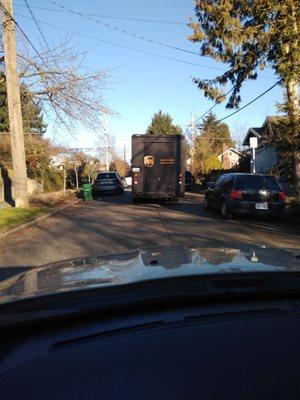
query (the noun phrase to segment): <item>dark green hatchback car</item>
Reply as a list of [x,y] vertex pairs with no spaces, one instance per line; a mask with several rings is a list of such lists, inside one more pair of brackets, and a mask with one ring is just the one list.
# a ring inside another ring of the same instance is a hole
[[226,219],[238,214],[263,215],[279,218],[283,217],[285,209],[285,194],[280,185],[274,177],[266,175],[259,175],[239,173],[222,174],[215,183],[210,183],[205,194],[204,206],[206,209],[213,208],[219,209],[223,218]]

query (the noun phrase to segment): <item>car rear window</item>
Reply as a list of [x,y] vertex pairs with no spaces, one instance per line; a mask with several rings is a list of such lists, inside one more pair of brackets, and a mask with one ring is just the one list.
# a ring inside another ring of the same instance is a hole
[[236,182],[236,189],[267,189],[280,190],[280,188],[276,181],[272,177],[260,176],[250,175],[248,176],[241,176],[237,177]]
[[111,179],[116,179],[116,174],[114,173],[102,173],[98,174],[97,178],[98,180]]

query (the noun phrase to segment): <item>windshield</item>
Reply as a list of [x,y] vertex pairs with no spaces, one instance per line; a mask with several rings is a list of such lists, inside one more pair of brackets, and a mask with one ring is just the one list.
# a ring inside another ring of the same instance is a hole
[[102,174],[98,174],[97,179],[98,180],[112,179],[116,179],[117,175],[114,173],[100,173]]
[[276,181],[271,177],[257,176],[252,176],[248,175],[250,176],[239,176],[236,180],[236,188],[239,189],[258,189],[256,190],[265,189],[271,189],[275,190],[280,191],[280,188]]
[[[135,282],[152,281],[187,275],[250,274],[262,271],[290,272],[299,266],[300,242],[300,167],[298,131],[299,119],[297,84],[299,76],[297,22],[290,3],[265,1],[251,2],[242,1],[154,0],[150,2],[133,0],[87,1],[43,0],[13,1],[1,1],[2,29],[0,83],[0,302],[22,300],[24,296],[52,295],[90,286],[100,290],[105,286],[119,287]],[[63,267],[52,267],[62,262]]]

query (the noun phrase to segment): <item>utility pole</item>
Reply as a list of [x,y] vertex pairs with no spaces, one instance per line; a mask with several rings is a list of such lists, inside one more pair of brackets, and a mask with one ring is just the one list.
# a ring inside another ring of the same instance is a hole
[[125,163],[126,161],[126,144],[124,144],[124,148],[123,152],[124,150],[123,157]]
[[63,167],[63,190],[64,198],[66,195],[66,177],[67,179],[66,174],[66,166],[64,162]]
[[195,115],[194,111],[191,111],[191,120],[190,124],[191,130],[191,165],[192,173],[194,173],[194,165],[195,147]]
[[109,169],[109,147],[108,138],[107,121],[107,114],[108,113],[104,112],[104,130],[105,138],[104,136],[105,146],[105,157],[106,171],[110,170]]
[[23,126],[21,106],[19,81],[17,71],[17,62],[15,36],[14,28],[12,0],[1,0],[1,7],[3,14],[2,20],[3,22],[3,42],[5,66],[5,71],[8,103],[9,125],[9,129],[11,140],[11,146],[13,169],[14,198],[16,207],[28,207],[29,203],[28,198],[28,188],[26,168],[25,152]]

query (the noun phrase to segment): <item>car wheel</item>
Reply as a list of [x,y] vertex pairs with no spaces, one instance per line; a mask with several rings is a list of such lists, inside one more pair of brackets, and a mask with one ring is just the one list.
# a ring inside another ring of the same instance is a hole
[[204,201],[204,205],[203,205],[205,210],[209,210],[211,207],[208,200],[207,196],[206,195]]
[[228,208],[228,207],[225,201],[223,201],[221,208],[221,215],[223,219],[231,219],[232,217],[232,215]]

